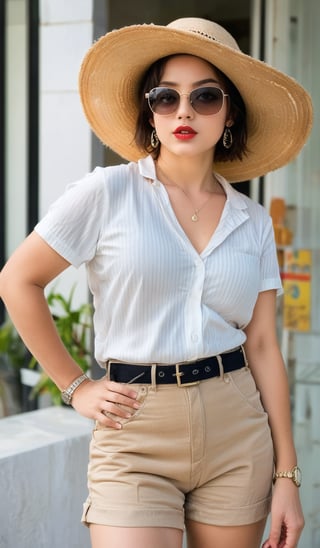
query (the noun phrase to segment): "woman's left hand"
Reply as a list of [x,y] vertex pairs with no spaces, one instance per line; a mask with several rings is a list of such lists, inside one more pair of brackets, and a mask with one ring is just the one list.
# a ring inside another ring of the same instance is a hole
[[290,479],[277,479],[274,487],[271,510],[271,523],[269,536],[261,548],[296,548],[298,545],[298,541],[304,526],[304,519],[300,501],[298,489]]

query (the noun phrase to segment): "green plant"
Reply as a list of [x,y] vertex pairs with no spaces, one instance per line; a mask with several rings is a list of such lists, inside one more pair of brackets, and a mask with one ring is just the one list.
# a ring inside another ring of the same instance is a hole
[[0,327],[0,414],[5,416],[19,412],[21,410],[20,391],[20,369],[25,366],[28,360],[28,352],[22,340],[16,330],[11,321],[7,320]]
[[[92,318],[92,306],[88,303],[83,304],[74,310],[73,305],[73,299],[75,287],[73,287],[70,294],[67,298],[53,290],[48,294],[47,299],[57,330],[64,345],[72,357],[79,365],[84,372],[87,372],[91,364],[91,340]],[[62,405],[61,394],[59,390],[34,357],[32,357],[29,363],[29,368],[39,367],[41,374],[38,382],[32,391],[31,398],[44,392],[49,392],[54,405]]]
[[6,356],[6,360],[10,363],[13,368],[17,370],[25,365],[27,352],[26,348],[22,340],[10,320],[8,320],[0,326],[0,354],[2,357]]

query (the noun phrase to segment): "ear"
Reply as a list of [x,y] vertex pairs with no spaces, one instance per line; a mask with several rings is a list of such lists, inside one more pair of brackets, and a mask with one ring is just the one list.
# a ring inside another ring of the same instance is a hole
[[234,121],[233,118],[228,118],[225,123],[225,127],[228,127],[229,128],[233,126],[234,125]]
[[151,126],[151,127],[155,128],[155,125],[153,117],[150,117],[149,120],[148,120]]

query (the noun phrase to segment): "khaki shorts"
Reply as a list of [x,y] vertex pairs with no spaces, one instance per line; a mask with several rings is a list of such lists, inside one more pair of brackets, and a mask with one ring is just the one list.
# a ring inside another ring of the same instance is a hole
[[194,386],[161,385],[156,386],[139,384],[133,385],[139,394],[138,398],[143,404],[130,419],[120,419],[124,425],[120,431],[96,424],[91,441],[88,474],[89,495],[84,507],[82,521],[87,524],[91,523],[125,527],[170,527],[183,529],[185,520],[189,519],[208,524],[227,526],[253,523],[266,517],[269,512],[273,469],[273,449],[267,414],[264,410],[253,377],[247,367],[219,377],[205,380]]

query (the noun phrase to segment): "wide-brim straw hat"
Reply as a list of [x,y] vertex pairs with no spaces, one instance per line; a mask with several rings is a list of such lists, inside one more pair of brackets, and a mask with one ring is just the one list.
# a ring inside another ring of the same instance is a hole
[[165,26],[150,24],[134,25],[111,31],[94,43],[85,56],[79,73],[79,87],[83,108],[92,130],[102,142],[127,161],[135,161],[146,156],[146,152],[139,149],[134,140],[139,103],[138,90],[144,74],[151,64],[160,58],[175,54],[188,54],[200,57],[215,66],[226,75],[238,89],[246,105],[248,136],[247,144],[248,154],[239,160],[215,163],[212,168],[231,182],[249,180],[281,167],[295,158],[306,141],[312,126],[312,104],[309,94],[294,79],[263,62],[243,53],[231,35],[221,26],[213,22],[197,18],[181,18]]

